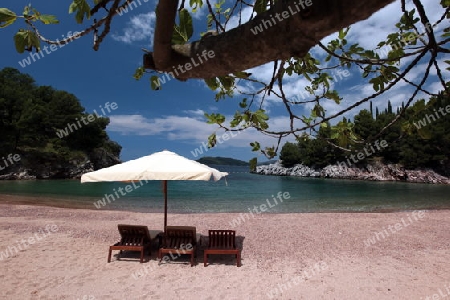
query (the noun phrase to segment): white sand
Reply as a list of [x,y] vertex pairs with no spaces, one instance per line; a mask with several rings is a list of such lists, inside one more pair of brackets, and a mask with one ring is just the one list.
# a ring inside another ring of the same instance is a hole
[[[199,233],[205,234],[210,229],[235,229],[242,245],[242,268],[237,268],[233,256],[212,256],[209,267],[203,267],[203,250],[199,247],[196,267],[190,267],[188,257],[179,258],[168,264],[158,265],[155,247],[150,261],[140,264],[136,254],[118,261],[114,254],[111,263],[107,263],[108,246],[118,241],[117,223],[146,225],[151,229],[162,229],[163,214],[83,210],[7,204],[0,206],[0,252],[12,251],[13,255],[0,261],[0,299],[270,299],[269,294],[273,291],[273,299],[426,299],[436,294],[441,299],[450,299],[450,211],[425,211],[421,218],[411,212],[385,213],[320,213],[298,214],[265,214],[248,220],[234,228],[229,223],[240,214],[169,214],[168,224],[196,226]],[[385,230],[385,239],[379,234],[373,245],[366,246],[367,239]],[[24,239],[28,242],[30,237],[34,237],[34,243],[22,243],[22,251],[15,252],[14,248]],[[51,233],[44,237],[40,232],[47,227]]]

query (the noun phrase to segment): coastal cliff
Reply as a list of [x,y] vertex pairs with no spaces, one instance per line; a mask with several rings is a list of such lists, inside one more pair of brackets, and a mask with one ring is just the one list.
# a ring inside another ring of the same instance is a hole
[[399,181],[417,183],[450,184],[450,179],[441,175],[430,169],[410,170],[406,170],[401,164],[385,164],[378,162],[371,164],[367,164],[363,167],[352,167],[333,165],[329,165],[321,169],[314,169],[301,164],[298,164],[290,168],[282,167],[281,160],[273,164],[257,166],[253,173],[264,175],[289,176],[326,178],[381,181]]

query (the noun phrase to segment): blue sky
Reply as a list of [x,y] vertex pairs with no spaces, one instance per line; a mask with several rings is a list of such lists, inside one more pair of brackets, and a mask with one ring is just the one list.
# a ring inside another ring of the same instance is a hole
[[[15,32],[26,25],[20,20],[11,26],[0,30],[1,45],[0,68],[13,67],[31,75],[39,85],[50,85],[57,89],[65,90],[76,95],[89,114],[109,102],[117,102],[118,108],[107,115],[112,120],[107,129],[110,138],[123,146],[121,160],[128,160],[166,149],[192,159],[202,156],[223,156],[246,160],[255,157],[260,161],[267,160],[262,155],[251,151],[249,143],[258,140],[264,146],[271,146],[275,140],[251,130],[237,134],[226,141],[196,157],[192,154],[205,143],[209,134],[217,130],[217,126],[206,124],[203,113],[219,112],[228,116],[234,115],[242,96],[216,102],[212,91],[200,80],[190,80],[183,82],[172,80],[164,84],[161,91],[150,90],[149,75],[137,82],[132,76],[135,69],[141,65],[143,48],[152,49],[155,16],[154,11],[156,2],[152,0],[141,0],[141,5],[125,14],[114,19],[110,33],[97,52],[92,49],[92,34],[78,39],[23,67],[18,63],[29,57],[29,53],[20,54],[16,52],[13,40]],[[372,49],[391,32],[400,16],[400,2],[396,1],[368,19],[355,25],[350,32],[349,41],[357,41],[364,47]],[[66,36],[69,32],[82,31],[89,22],[80,25],[75,22],[74,16],[67,13],[71,1],[49,0],[32,3],[41,13],[56,15],[61,23],[57,25],[39,25],[41,34],[52,40]],[[359,70],[347,70],[346,74],[336,75],[336,87],[344,98],[343,103],[348,104],[372,93],[371,85],[361,79]],[[270,125],[276,128],[286,128],[289,121],[279,100],[269,97],[264,106],[271,117]],[[380,108],[386,107],[386,99],[390,99],[395,108],[407,99],[412,89],[406,84],[401,84],[373,103]],[[302,98],[301,92],[307,84],[304,78],[292,77],[285,80],[284,88],[288,98]],[[269,81],[273,68],[272,63],[249,70],[257,79]],[[29,1],[14,0],[3,0],[1,5],[20,14]],[[432,22],[438,19],[439,0],[430,0],[424,3]],[[425,66],[419,64],[407,78],[413,80],[419,80]],[[426,83],[426,88],[433,92],[441,90],[435,76]],[[206,12],[203,8],[197,16],[194,25],[204,27]],[[327,114],[338,110],[339,106],[332,103],[326,105]],[[305,106],[297,111],[307,115],[311,107]],[[355,110],[346,115],[351,118],[359,110]],[[313,53],[323,57],[319,50],[314,49]],[[251,87],[240,84],[241,91]],[[244,10],[243,15],[250,16],[250,10]],[[449,73],[445,71],[444,75],[448,81]],[[230,25],[236,24],[236,19],[232,19]],[[224,132],[218,130],[218,137]]]

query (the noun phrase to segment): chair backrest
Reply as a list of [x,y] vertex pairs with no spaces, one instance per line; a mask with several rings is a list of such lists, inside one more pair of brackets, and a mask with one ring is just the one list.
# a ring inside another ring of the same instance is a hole
[[236,234],[234,230],[210,230],[208,231],[209,239],[209,248],[228,249],[236,249],[235,234]]
[[166,226],[166,231],[164,235],[164,239],[163,243],[166,244],[166,242],[165,241],[169,239],[180,238],[185,240],[189,240],[189,241],[194,247],[196,244],[196,227],[194,226]]
[[133,225],[119,224],[118,227],[119,232],[122,238],[123,239],[132,237],[135,238],[142,238],[144,243],[145,242],[150,242],[151,238],[149,232],[148,227],[144,225]]

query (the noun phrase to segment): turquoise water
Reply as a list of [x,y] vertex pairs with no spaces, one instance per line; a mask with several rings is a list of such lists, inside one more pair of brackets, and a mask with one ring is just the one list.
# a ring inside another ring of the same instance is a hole
[[[230,174],[226,181],[211,182],[197,181],[168,181],[168,208],[171,213],[233,212],[247,212],[255,206],[266,205],[267,213],[312,212],[330,212],[334,211],[355,212],[390,211],[422,209],[450,209],[450,185],[438,185],[386,182],[376,182],[287,177],[265,176],[247,173],[247,167],[215,167]],[[143,184],[119,183],[89,183],[81,184],[77,179],[52,181],[0,181],[0,202],[5,202],[1,194],[32,196],[34,204],[41,204],[58,206],[97,209],[94,203],[109,195],[116,199],[99,207],[104,210],[123,210],[147,212],[163,212],[162,182],[158,181],[149,181]],[[118,191],[122,188],[122,195]]]

